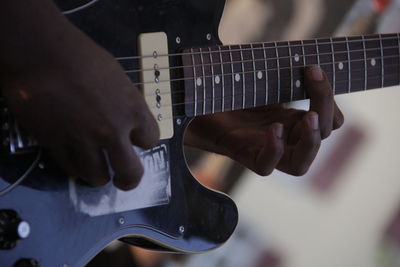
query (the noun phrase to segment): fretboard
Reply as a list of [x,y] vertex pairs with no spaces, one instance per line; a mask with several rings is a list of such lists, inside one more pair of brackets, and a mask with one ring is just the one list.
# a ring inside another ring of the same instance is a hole
[[183,51],[182,57],[185,85],[185,112],[187,116],[195,116],[220,112],[244,109],[272,104],[289,102],[309,98],[304,88],[304,66],[318,64],[326,73],[335,95],[391,86],[400,84],[400,33],[389,34],[317,39],[313,40],[259,43],[244,45],[216,46],[204,48],[195,48]]

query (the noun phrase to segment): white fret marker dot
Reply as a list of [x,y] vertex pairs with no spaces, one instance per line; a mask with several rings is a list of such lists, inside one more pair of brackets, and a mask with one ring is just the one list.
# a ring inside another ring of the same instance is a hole
[[301,85],[301,81],[300,80],[296,80],[295,85],[298,89]]
[[295,62],[299,62],[300,60],[300,56],[296,53],[294,57]]
[[238,82],[239,82],[241,77],[240,76],[239,74],[235,74],[235,81]]
[[196,82],[197,86],[201,86],[202,84],[202,79],[201,78],[197,78]]
[[263,78],[263,74],[262,71],[258,71],[257,76],[258,79],[262,79]]
[[217,75],[215,78],[215,83],[218,84],[222,81],[221,80],[219,76]]
[[339,70],[343,70],[344,66],[344,65],[341,61],[338,65]]
[[376,65],[376,61],[373,57],[373,59],[371,59],[371,65],[374,66]]

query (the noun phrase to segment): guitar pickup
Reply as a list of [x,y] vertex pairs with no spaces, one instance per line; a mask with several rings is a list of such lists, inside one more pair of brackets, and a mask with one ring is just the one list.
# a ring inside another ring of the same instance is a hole
[[138,55],[140,59],[140,67],[141,71],[140,78],[140,88],[144,96],[145,100],[157,122],[160,130],[160,140],[172,138],[174,133],[173,126],[173,116],[171,94],[170,74],[169,67],[168,44],[167,35],[163,32],[157,32],[155,33],[147,33],[139,35],[138,40]]

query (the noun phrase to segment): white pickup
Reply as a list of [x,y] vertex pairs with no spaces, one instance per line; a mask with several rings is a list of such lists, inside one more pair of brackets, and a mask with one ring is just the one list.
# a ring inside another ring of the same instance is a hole
[[160,139],[168,139],[172,137],[174,133],[173,126],[173,118],[171,94],[170,76],[169,67],[168,44],[167,35],[163,32],[158,32],[154,33],[147,33],[139,35],[138,40],[138,54],[140,57],[141,79],[140,83],[142,84],[141,89],[147,103],[150,109],[158,123],[160,130]]

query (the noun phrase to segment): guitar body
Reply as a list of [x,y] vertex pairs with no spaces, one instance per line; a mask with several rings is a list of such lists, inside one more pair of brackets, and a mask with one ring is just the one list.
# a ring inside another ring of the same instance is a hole
[[[145,175],[142,180],[152,180],[152,184],[127,192],[119,191],[110,184],[103,188],[90,188],[67,178],[44,154],[39,163],[21,184],[0,197],[0,230],[7,231],[7,240],[0,240],[0,266],[18,266],[23,263],[36,263],[40,266],[83,266],[109,243],[117,239],[146,248],[180,252],[201,252],[213,249],[223,244],[230,236],[234,230],[238,219],[237,209],[233,201],[225,195],[205,188],[191,175],[184,158],[182,140],[186,126],[190,121],[178,107],[174,107],[173,138],[161,140],[159,146],[147,151],[137,150],[145,166]],[[198,1],[194,0],[101,0],[97,1],[58,1],[70,20],[116,57],[137,57],[137,41],[139,34],[153,32],[166,32],[168,39],[169,53],[175,53],[185,48],[214,45],[219,43],[218,26],[225,2],[221,0]],[[12,185],[38,157],[40,152],[36,151],[31,153],[19,155],[2,154],[0,162],[0,191]],[[11,236],[15,230],[11,222],[26,222],[23,229],[17,229],[25,238],[15,241]],[[126,60],[121,63],[125,69],[138,69],[138,61]],[[174,83],[171,89],[173,93],[182,90],[182,84]],[[133,82],[139,82],[138,74],[129,73]],[[171,59],[170,66],[180,63]],[[68,12],[79,7],[85,7],[75,12]],[[182,95],[174,94],[173,97],[182,98]]]

